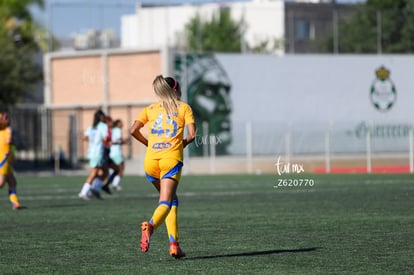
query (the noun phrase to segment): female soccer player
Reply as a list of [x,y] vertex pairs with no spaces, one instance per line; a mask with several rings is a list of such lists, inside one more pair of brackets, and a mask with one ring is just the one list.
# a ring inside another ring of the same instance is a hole
[[[130,130],[131,135],[147,147],[144,164],[144,168],[147,178],[159,192],[159,202],[150,220],[141,223],[141,237],[140,246],[142,252],[147,252],[149,248],[149,242],[151,234],[165,221],[170,245],[170,255],[175,258],[185,257],[185,253],[180,248],[178,241],[178,231],[177,216],[178,198],[176,193],[181,174],[181,170],[183,165],[183,148],[194,141],[196,133],[195,123],[191,107],[187,104],[179,100],[180,88],[179,84],[174,78],[158,75],[153,82],[153,88],[156,95],[160,98],[159,102],[147,106],[138,116],[135,120]],[[148,139],[141,132],[142,127],[148,123]],[[188,135],[184,140],[184,128],[186,126],[188,131]]]
[[[118,165],[117,164],[113,162],[112,158],[110,157],[110,153],[112,145],[112,129],[114,124],[112,119],[110,116],[106,116],[104,120],[107,126],[107,138],[104,142],[104,169],[106,170],[106,174],[110,175],[109,174],[109,168],[110,168],[114,171],[111,176],[105,178],[104,183],[102,186],[102,190],[106,192],[107,194],[111,194],[112,193],[109,187],[111,183],[112,178],[118,173],[119,169]],[[95,184],[96,186],[96,182],[95,180]]]
[[114,169],[114,171],[109,178],[109,182],[115,190],[121,190],[120,182],[124,172],[125,166],[124,158],[121,146],[130,140],[127,138],[123,138],[122,131],[123,125],[122,120],[118,119],[113,122],[112,133],[111,137],[112,143],[111,143],[109,156],[113,163],[117,166],[117,170]]
[[13,209],[23,209],[24,207],[20,205],[16,192],[17,183],[12,167],[13,152],[12,149],[12,131],[11,131],[9,118],[7,113],[0,113],[0,188],[2,188],[7,181],[9,188],[9,199],[12,205]]
[[[104,143],[107,139],[108,135],[108,129],[106,123],[104,122],[105,118],[105,114],[101,110],[97,110],[94,115],[93,125],[88,128],[87,129],[84,134],[84,140],[89,142],[88,147],[88,153],[89,165],[91,169],[90,173],[83,186],[78,196],[82,199],[89,200],[89,190],[94,195],[99,198],[101,197],[99,192],[102,187],[104,183],[104,180],[107,176],[107,169],[105,169],[104,156]],[[94,187],[91,186],[94,181]]]

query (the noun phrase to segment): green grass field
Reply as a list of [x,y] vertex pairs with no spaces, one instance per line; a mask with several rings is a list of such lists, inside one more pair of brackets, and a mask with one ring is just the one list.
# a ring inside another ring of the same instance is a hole
[[183,176],[179,189],[180,203],[180,243],[187,255],[186,259],[176,260],[169,257],[167,233],[163,225],[153,235],[149,252],[143,254],[139,249],[139,224],[150,217],[157,204],[157,196],[152,187],[143,177],[124,177],[123,190],[112,195],[104,195],[104,200],[81,201],[76,197],[85,178],[80,176],[40,177],[18,176],[20,201],[29,209],[18,211],[12,210],[7,197],[7,188],[0,190],[0,274],[196,274],[283,274],[288,273],[307,274],[370,273],[414,273],[414,175],[323,175],[301,174],[300,179],[313,179],[314,186],[283,186],[276,188],[279,178],[275,175],[247,176]]

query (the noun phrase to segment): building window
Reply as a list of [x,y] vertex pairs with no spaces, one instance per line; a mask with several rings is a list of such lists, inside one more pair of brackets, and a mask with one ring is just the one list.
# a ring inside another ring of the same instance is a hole
[[298,20],[296,23],[296,40],[300,41],[309,40],[314,40],[315,36],[315,33],[314,26],[311,22],[304,20]]

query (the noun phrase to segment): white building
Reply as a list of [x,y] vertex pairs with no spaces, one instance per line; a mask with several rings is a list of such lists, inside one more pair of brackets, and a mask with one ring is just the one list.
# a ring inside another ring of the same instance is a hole
[[230,8],[232,19],[243,23],[245,28],[244,40],[250,47],[254,47],[265,41],[269,41],[268,50],[277,53],[284,53],[283,43],[279,43],[279,47],[275,50],[274,41],[283,41],[285,26],[285,16],[284,12],[285,6],[283,0],[256,0],[248,2],[234,2],[222,4],[216,3],[210,3],[195,5],[191,4],[170,6],[145,7],[137,5],[136,14],[123,16],[121,19],[121,47],[126,48],[149,48],[169,46],[169,47],[184,46],[184,32],[186,24],[198,14],[199,14],[204,21],[210,21],[213,15],[223,6]]

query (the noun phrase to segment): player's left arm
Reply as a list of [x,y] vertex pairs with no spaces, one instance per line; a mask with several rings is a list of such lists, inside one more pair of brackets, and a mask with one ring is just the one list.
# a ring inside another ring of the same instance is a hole
[[128,144],[130,142],[130,138],[128,137],[121,137],[121,142],[120,140],[121,144],[121,145],[126,144]]
[[89,138],[91,129],[91,126],[87,128],[84,132],[82,137],[82,141],[89,142]]
[[10,152],[13,159],[16,151],[16,148],[13,136],[13,132],[11,128],[9,127],[7,130],[6,143],[10,145]]
[[14,142],[13,137],[13,133],[10,127],[9,126],[6,130],[7,132],[6,139],[6,143],[10,145],[13,145],[14,144],[13,140]]
[[189,144],[194,141],[194,140],[196,136],[196,128],[195,123],[191,123],[186,125],[188,134],[187,133],[187,137],[183,140],[183,146],[184,148]]
[[192,110],[190,106],[186,104],[187,105],[184,105],[185,110],[184,113],[184,120],[187,128],[187,132],[188,132],[186,139],[185,137],[183,141],[183,146],[184,148],[189,144],[195,140],[196,136],[196,127],[194,117]]

